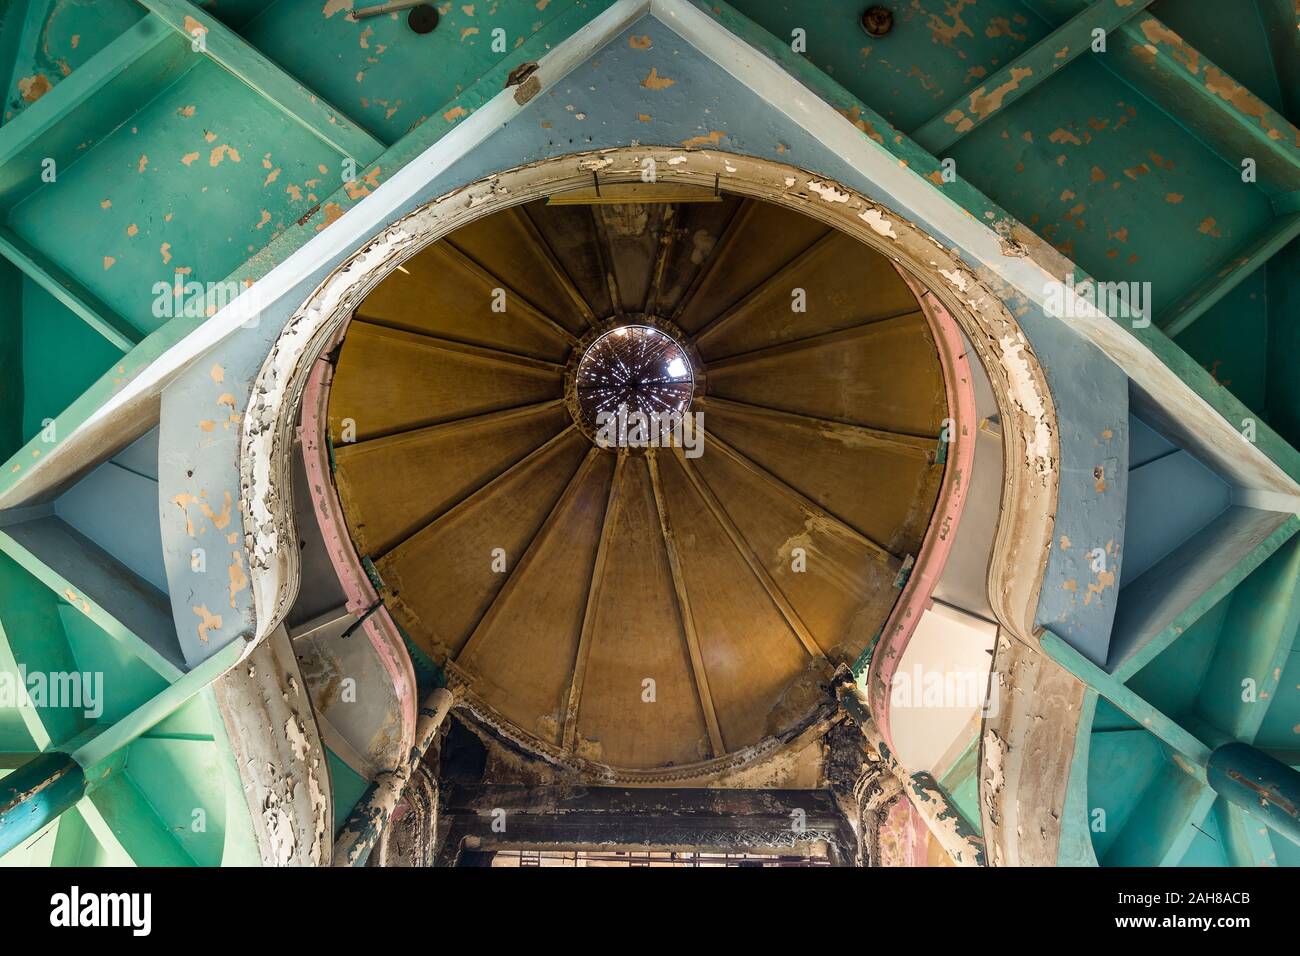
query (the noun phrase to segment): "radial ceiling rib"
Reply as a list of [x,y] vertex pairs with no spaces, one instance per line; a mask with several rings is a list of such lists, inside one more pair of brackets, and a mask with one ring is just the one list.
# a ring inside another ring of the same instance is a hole
[[513,306],[523,305],[519,311],[526,319],[557,337],[571,347],[577,344],[577,339],[566,329],[524,295],[456,246],[449,237],[443,239],[440,243],[443,253],[454,260],[462,268],[493,289],[502,289],[506,294],[507,300],[506,307],[508,315]]
[[727,753],[719,726],[715,705],[709,684],[693,613],[691,608],[686,581],[668,511],[655,450],[650,450],[646,456],[663,543],[668,560],[682,625],[683,636],[691,663],[699,701],[707,726],[714,758]]
[[710,487],[679,448],[676,452],[686,476],[705,504],[707,509],[722,528],[737,551],[741,555],[764,590],[778,609],[806,652],[813,658],[825,658],[820,646],[769,572],[763,565]]
[[426,525],[432,518],[486,483],[567,426],[570,420],[562,400],[556,399],[414,429],[334,448],[335,478],[345,519],[361,555],[381,555]]
[[329,402],[329,433],[335,446],[394,433],[560,397],[563,390],[563,369],[553,364],[354,320],[338,357]]
[[673,314],[673,322],[680,322],[682,316],[686,313],[699,291],[704,288],[721,261],[754,215],[756,202],[747,198],[742,200],[723,230],[722,234],[702,268],[698,272],[682,296]]
[[454,659],[458,663],[468,660],[479,647],[485,635],[490,632],[503,607],[535,561],[542,545],[548,541],[558,523],[559,516],[563,515],[576,495],[577,491],[591,472],[602,451],[593,446],[588,451],[582,462],[569,481],[557,502],[520,557],[510,570],[504,583],[476,625],[469,638]]
[[706,408],[724,410],[739,416],[780,422],[806,430],[813,434],[843,442],[850,447],[860,447],[864,445],[881,445],[916,454],[932,462],[936,447],[936,438],[932,437],[844,423],[838,421],[710,395],[698,398],[696,403]]
[[708,394],[738,401],[897,433],[938,439],[947,410],[936,346],[926,323],[916,316],[905,316],[779,346],[733,361],[708,364]]
[[705,404],[707,434],[721,440],[894,555],[916,552],[934,506],[944,467],[936,462],[939,443],[931,438],[909,444],[881,440],[867,432],[856,432],[849,426],[835,427],[790,414],[715,402]]
[[503,264],[494,263],[494,273],[489,273],[444,240],[430,244],[379,283],[359,306],[357,312],[369,320],[416,333],[526,355],[542,360],[563,362],[573,343],[572,335],[535,309],[529,298],[518,291],[523,282],[508,283],[500,278]]
[[556,255],[555,251],[537,226],[526,206],[513,207],[510,211],[536,248],[552,276],[562,288],[589,327],[595,327],[597,320],[593,307],[581,293],[570,274]]
[[598,206],[593,204],[587,206],[595,240],[594,245],[607,286],[614,312],[621,316],[626,314],[626,308],[615,270],[615,262],[612,245]]
[[785,263],[781,268],[747,293],[737,302],[696,331],[694,338],[695,345],[702,347],[702,343],[746,311],[750,306],[773,288],[789,282],[797,272],[813,262],[843,236],[834,230],[828,230],[810,246]]
[[483,362],[562,374],[564,370],[564,365],[492,347],[461,342],[425,332],[419,332],[389,324],[374,316],[358,314],[351,322],[394,333],[389,338],[409,337],[404,340],[427,348],[453,353]]
[[843,519],[827,510],[781,479],[719,438],[711,432],[708,442],[722,451],[727,457],[746,470],[797,502],[807,511],[835,525],[845,534],[869,550],[889,559],[900,560],[901,556],[895,555],[882,545],[868,537]]
[[469,437],[469,433],[491,426],[506,424],[549,409],[563,407],[563,398],[554,398],[481,414],[473,414],[433,425],[408,428],[379,437],[363,439],[353,443],[342,445],[335,449],[336,460],[351,457],[363,452],[393,449],[417,437]]
[[469,505],[460,504],[374,563],[383,583],[382,596],[395,618],[434,661],[445,662],[453,659],[505,582],[508,570],[525,550],[554,507],[591,445],[573,429],[487,486],[472,496]]
[[[731,327],[730,331],[741,333],[742,341],[747,335],[752,339],[763,333],[762,320],[780,320],[780,329],[773,329],[767,340],[760,344],[741,342],[738,348],[733,340],[729,346],[725,341],[715,340],[712,351],[707,360],[710,368],[737,364],[750,357],[757,357],[764,353],[781,354],[775,350],[787,348],[793,353],[801,345],[814,347],[823,339],[843,333],[848,340],[859,334],[871,334],[875,325],[909,317],[924,322],[923,313],[918,309],[916,300],[909,295],[906,306],[883,314],[862,316],[857,320],[808,331],[796,329],[794,323],[785,316],[779,318],[770,311],[761,312],[747,321]],[[779,334],[780,340],[772,341]]]
[[533,450],[490,481],[428,521],[423,527],[390,547],[384,554],[374,557],[387,558],[417,537],[428,532],[439,524],[450,522],[461,516],[520,472],[548,454],[576,430],[576,425],[570,424],[543,444]]
[[[876,327],[905,320],[916,321],[924,320],[922,310],[914,308],[897,314],[870,320],[847,327],[801,338],[725,357],[710,358],[708,365],[710,370],[742,366],[755,361],[764,361],[799,352],[806,349],[847,344],[862,336],[876,334],[880,330]],[[696,343],[706,333],[707,329],[696,337]]]
[[659,302],[663,291],[662,286],[667,265],[673,248],[675,235],[674,224],[679,206],[669,205],[664,208],[659,231],[659,248],[652,270],[651,277],[643,310],[647,314],[657,314]]
[[563,723],[562,747],[570,753],[577,750],[578,714],[590,654],[596,614],[609,556],[611,539],[616,521],[622,493],[622,481],[628,457],[627,449],[618,452],[600,533],[596,556],[587,593],[580,635],[568,691]]

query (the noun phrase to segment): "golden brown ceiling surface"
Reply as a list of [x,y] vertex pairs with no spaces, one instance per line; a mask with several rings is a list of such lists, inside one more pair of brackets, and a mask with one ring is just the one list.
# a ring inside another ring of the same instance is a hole
[[[357,311],[339,353],[330,399],[330,428],[343,511],[358,552],[374,560],[391,613],[411,637],[525,742],[625,771],[680,767],[730,755],[800,726],[826,697],[825,682],[835,664],[854,661],[881,628],[896,598],[900,562],[918,551],[943,477],[935,456],[946,404],[935,342],[914,296],[888,260],[859,242],[789,210],[751,199],[703,196],[714,201],[534,203],[485,217],[427,248],[378,285]],[[654,326],[669,336],[663,355],[689,358],[689,409],[703,414],[703,454],[689,458],[681,448],[599,448],[574,419],[578,361],[603,332],[631,325]]]

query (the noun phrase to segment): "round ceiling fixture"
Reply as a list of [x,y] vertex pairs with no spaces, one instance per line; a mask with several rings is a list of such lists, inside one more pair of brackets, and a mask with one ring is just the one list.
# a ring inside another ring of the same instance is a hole
[[865,31],[873,37],[879,38],[888,35],[892,30],[894,19],[892,11],[883,5],[874,5],[866,10],[861,17],[861,23]]
[[422,4],[412,8],[408,15],[408,27],[417,34],[429,34],[437,27],[440,17],[438,11],[430,5]]
[[687,352],[672,336],[661,330],[647,325],[622,325],[609,330],[592,341],[580,358],[574,379],[574,388],[579,416],[587,427],[597,429],[612,417],[640,412],[646,415],[681,414],[689,405],[694,391],[694,374]]

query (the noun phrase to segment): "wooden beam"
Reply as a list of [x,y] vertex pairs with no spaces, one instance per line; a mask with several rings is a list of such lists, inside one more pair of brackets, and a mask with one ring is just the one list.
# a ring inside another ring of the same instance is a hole
[[658,231],[660,245],[652,271],[643,311],[652,315],[657,313],[659,301],[662,293],[662,284],[668,261],[674,245],[675,232],[673,225],[677,211],[677,206],[669,205],[661,207],[661,219]]
[[341,465],[359,449],[368,452],[390,445],[402,444],[416,434],[450,436],[458,432],[467,432],[496,426],[521,418],[532,416],[542,411],[563,406],[566,402],[562,397],[475,415],[430,425],[420,425],[340,445],[334,448],[335,461]]
[[1035,89],[1062,68],[1090,50],[1094,31],[1099,28],[1108,33],[1123,25],[1151,4],[1155,0],[1096,0],[1000,69],[978,87],[960,96],[912,133],[910,138],[937,156],[965,135]]
[[825,655],[815,638],[765,567],[758,558],[705,480],[694,468],[681,449],[677,449],[678,458],[688,479],[702,499],[709,511],[718,522],[738,552],[744,559],[758,581],[780,612],[806,652],[813,658],[824,659]]
[[746,197],[742,199],[728,221],[705,263],[699,270],[682,296],[672,316],[673,322],[678,322],[700,290],[708,282],[718,263],[738,240],[748,222],[753,216],[759,203]]
[[612,245],[603,221],[599,206],[589,204],[588,209],[593,229],[594,243],[601,270],[605,278],[614,312],[620,316],[626,315],[626,311],[616,273]]
[[[463,844],[481,849],[531,847],[571,849],[575,846],[700,847],[720,854],[770,851],[798,854],[800,845],[828,844],[830,862],[850,857],[856,842],[847,820],[827,790],[809,790],[481,785],[471,786],[452,785],[447,788],[444,812],[448,834],[440,865],[452,865]],[[492,832],[492,810],[506,810],[511,820],[506,832]],[[805,825],[791,847],[791,816],[799,816]]]
[[927,459],[934,465],[939,437],[920,436],[857,425],[852,425],[837,421],[708,395],[697,399],[697,404],[706,409],[711,407],[753,420],[766,420],[794,425],[813,430],[817,433],[854,443],[853,448],[863,444],[892,446],[900,451],[916,454]]
[[343,156],[353,158],[359,169],[383,153],[386,146],[317,94],[301,84],[253,46],[206,11],[186,0],[138,0],[142,5],[192,42],[202,41],[203,53]]
[[481,361],[494,364],[560,374],[566,370],[563,365],[487,346],[472,345],[426,333],[392,326],[374,318],[359,314],[354,317],[353,322],[371,327],[379,337],[403,340],[432,349],[463,355]]
[[[728,356],[711,359],[708,363],[708,370],[746,364],[752,361],[778,357],[812,348],[851,342],[860,336],[872,334],[881,331],[877,326],[900,319],[916,319],[922,316],[921,309],[910,309],[904,312],[865,321],[856,325],[817,334]],[[697,342],[716,327],[716,323],[728,318],[734,312],[728,312],[711,324],[697,336]]]
[[143,339],[143,335],[74,278],[6,226],[0,226],[0,253],[85,323],[125,354]]
[[564,749],[571,752],[576,750],[578,713],[592,641],[595,618],[609,556],[610,542],[620,507],[622,478],[628,455],[627,449],[620,449],[618,455],[608,497],[586,601],[579,640],[569,686],[561,740]]
[[689,598],[685,572],[682,567],[660,477],[656,452],[652,449],[647,452],[646,458],[663,541],[669,564],[683,630],[683,636],[691,663],[697,692],[709,735],[714,757],[721,757],[726,753],[707,676],[697,630]]

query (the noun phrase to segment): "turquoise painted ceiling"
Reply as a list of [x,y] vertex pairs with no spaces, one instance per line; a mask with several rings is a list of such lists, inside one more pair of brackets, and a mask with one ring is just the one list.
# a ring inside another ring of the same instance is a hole
[[[0,61],[7,77],[0,136],[0,430],[0,491],[21,488],[27,468],[216,307],[174,312],[173,287],[222,282],[236,296],[499,92],[512,68],[537,58],[613,4],[613,0],[503,0],[437,4],[443,19],[433,35],[415,36],[400,15],[350,21],[350,0],[188,3],[183,0],[13,0],[0,13]],[[865,4],[834,0],[743,0],[697,4],[824,97],[860,130],[1000,232],[1021,222],[1093,278],[1151,283],[1155,324],[1138,337],[1230,421],[1258,420],[1260,447],[1294,477],[1300,477],[1300,376],[1293,362],[1300,340],[1300,33],[1291,0],[1239,0],[1229,17],[1211,0],[894,0],[891,35],[872,39],[856,22]],[[125,584],[120,601],[87,599],[94,583],[47,536],[0,532],[0,665],[101,667],[121,693],[94,722],[34,709],[0,712],[0,774],[34,751],[68,747],[178,680],[157,535],[157,452],[147,436],[61,493],[36,520],[56,522]],[[1294,518],[1158,637],[1159,652],[1120,681],[1202,739],[1241,739],[1300,762],[1300,656],[1291,652],[1300,600]],[[24,850],[26,862],[116,860],[211,863],[249,852],[217,825],[202,837],[172,832],[198,797],[169,794],[159,781],[183,777],[196,792],[223,793],[221,723],[205,691],[139,739],[108,768],[112,781]],[[1102,699],[1089,733],[1088,797],[1111,821],[1090,839],[1100,862],[1300,863],[1295,847],[1261,832],[1179,769],[1163,741]],[[1221,481],[1135,417],[1129,510],[1159,499],[1164,469],[1194,498],[1176,521],[1134,516],[1128,551],[1154,563],[1203,532],[1223,511]],[[1245,668],[1270,690],[1258,708],[1239,707],[1226,689]],[[116,517],[100,514],[92,503],[103,494],[122,504]],[[359,796],[358,782],[337,771],[336,787],[350,788],[343,810]],[[1089,49],[1095,25],[1108,32],[1106,53]],[[701,130],[689,128],[677,142],[697,145]],[[139,529],[128,540],[113,521]],[[940,160],[956,161],[948,181]],[[800,30],[807,47],[790,52]]]

